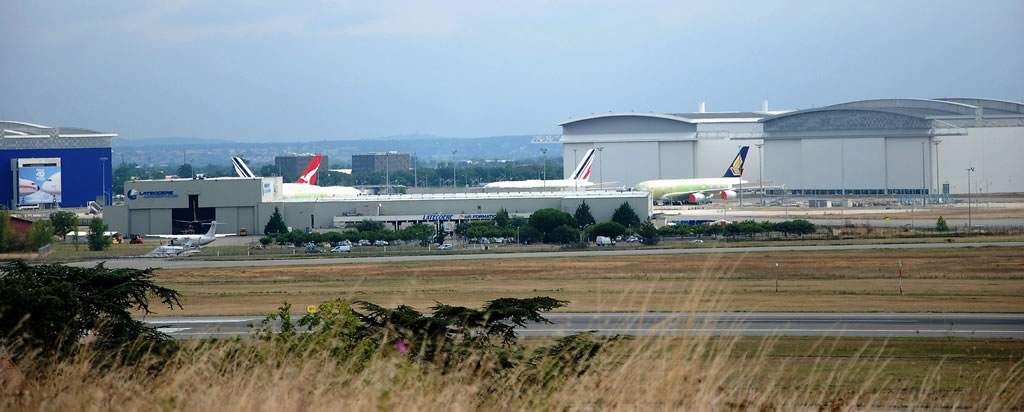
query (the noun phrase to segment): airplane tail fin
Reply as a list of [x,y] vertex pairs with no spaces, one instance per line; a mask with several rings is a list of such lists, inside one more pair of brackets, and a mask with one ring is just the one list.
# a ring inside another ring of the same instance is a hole
[[216,228],[218,224],[215,220],[208,223],[210,224],[210,228],[206,234],[207,237],[215,237],[216,232]]
[[723,176],[726,178],[740,178],[743,174],[745,162],[749,148],[749,146],[742,146],[739,152],[733,160]]
[[571,178],[573,180],[588,181],[591,172],[591,168],[596,157],[595,153],[595,149],[589,149],[584,155],[580,162],[576,167]]
[[254,174],[241,157],[232,157],[231,160],[237,175],[244,178],[251,178],[256,176]]
[[307,167],[295,182],[301,184],[315,185],[318,171],[320,164],[322,160],[322,155],[318,155],[315,156]]

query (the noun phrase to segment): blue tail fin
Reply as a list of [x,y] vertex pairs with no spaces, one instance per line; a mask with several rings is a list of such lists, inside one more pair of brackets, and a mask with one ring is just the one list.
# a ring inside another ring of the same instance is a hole
[[737,178],[742,177],[746,158],[750,146],[742,146],[739,152],[733,160],[730,165],[727,169],[723,177],[728,178]]

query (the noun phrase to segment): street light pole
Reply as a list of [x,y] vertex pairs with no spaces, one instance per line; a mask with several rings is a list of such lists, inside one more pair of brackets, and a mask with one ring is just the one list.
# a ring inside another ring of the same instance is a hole
[[546,187],[546,154],[548,151],[548,149],[543,147],[539,149],[542,153],[542,175],[543,187],[547,188]]
[[386,165],[386,194],[390,194],[390,184],[389,171],[389,167],[390,153],[386,153],[385,155]]
[[935,157],[936,179],[936,187],[938,194],[942,195],[944,193],[942,189],[942,185],[939,172],[939,164],[940,166],[939,157],[939,144],[943,141],[940,139],[934,139],[933,144],[934,142],[935,148]]
[[599,189],[603,189],[603,157],[602,153],[604,148],[603,146],[599,146],[595,148],[597,149],[599,153],[599,157],[598,161],[599,165],[599,173],[600,177],[599,178],[600,184]]
[[101,173],[101,190],[103,198],[102,203],[107,206],[106,198],[105,175],[105,166],[104,164],[108,157],[99,157]]
[[457,149],[452,149],[451,151],[453,158],[453,189],[457,187],[456,170],[456,165],[455,156],[457,152]]
[[[742,208],[743,206],[743,188],[742,190],[743,179],[742,181],[743,175],[741,170],[741,173],[739,181],[739,207]],[[738,149],[742,150],[743,145],[738,145]]]
[[755,144],[759,150],[759,156],[758,160],[759,164],[759,188],[761,201],[761,205],[764,206],[764,198],[765,194],[763,190],[763,158],[762,151],[763,143]]
[[416,167],[416,154],[415,151],[412,155],[412,159],[414,172],[414,187],[418,188],[418,175]]
[[[574,168],[577,163],[577,149],[574,148],[573,150],[574,156],[574,163],[573,161]],[[576,183],[576,179],[575,178],[573,179],[574,183],[574,190],[577,191],[578,191],[578,183]]]
[[971,188],[971,172],[975,170],[973,166],[966,169],[968,173],[968,214],[969,218],[968,231],[970,232],[973,227],[972,223],[971,204],[971,195],[972,197]]
[[922,141],[922,180],[922,206],[925,206],[927,203],[927,186],[926,179],[927,175],[926,166],[927,145],[927,141]]

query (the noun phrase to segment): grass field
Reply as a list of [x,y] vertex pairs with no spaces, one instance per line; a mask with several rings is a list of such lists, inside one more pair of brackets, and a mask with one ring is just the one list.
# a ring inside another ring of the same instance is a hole
[[[412,360],[385,345],[369,363],[361,367],[331,357],[326,350],[290,355],[261,341],[226,341],[221,345],[193,342],[184,344],[189,348],[165,363],[156,359],[98,368],[88,354],[29,372],[21,392],[0,397],[0,410],[36,411],[65,410],[149,410],[229,411],[426,410],[844,410],[855,408],[1016,410],[1024,407],[1024,345],[1018,340],[943,339],[902,339],[886,341],[843,338],[804,339],[678,337],[674,338],[629,338],[609,341],[582,369],[573,369],[538,382],[537,375],[565,361],[560,358],[546,358],[499,371],[486,355],[448,366]],[[527,350],[551,346],[552,340],[524,341]]]
[[[560,258],[429,262],[157,271],[157,282],[182,292],[184,312],[161,310],[160,315],[270,314],[285,300],[299,308],[336,298],[365,299],[388,307],[403,303],[424,311],[437,302],[474,307],[487,299],[544,295],[570,301],[567,311],[677,311],[693,290],[714,279],[715,289],[701,296],[706,302],[696,309],[710,311],[712,303],[727,311],[891,311],[1024,312],[1024,248],[972,248],[952,250],[932,249],[762,253],[702,255]],[[897,264],[902,261],[904,295],[900,297]],[[774,291],[777,275],[779,291]]]

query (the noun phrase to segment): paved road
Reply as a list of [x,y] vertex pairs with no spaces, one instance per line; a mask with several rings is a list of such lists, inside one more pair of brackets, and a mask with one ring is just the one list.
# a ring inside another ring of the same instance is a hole
[[[663,336],[705,334],[732,336],[846,336],[871,337],[971,337],[1024,339],[1024,314],[962,313],[697,313],[552,313],[545,315],[553,324],[533,324],[524,329],[516,329],[523,336],[563,336],[579,332],[592,331],[602,335],[650,335]],[[179,339],[215,337],[246,336],[249,332],[248,323],[259,325],[261,317],[255,316],[148,318],[143,321]]]
[[[961,248],[976,247],[1024,247],[1024,242],[966,242],[960,243],[869,244],[846,245],[802,246],[731,247],[714,248],[708,247],[677,249],[636,249],[624,250],[611,248],[580,251],[473,254],[462,254],[446,252],[438,252],[434,255],[339,258],[314,258],[259,260],[218,260],[129,258],[107,260],[105,266],[109,268],[131,268],[140,269],[152,267],[170,269],[218,268],[235,267],[355,264],[422,261],[540,258],[563,257],[659,255],[727,253],[750,253],[804,251],[829,251],[885,249]],[[90,267],[99,261],[74,262],[71,266]]]

